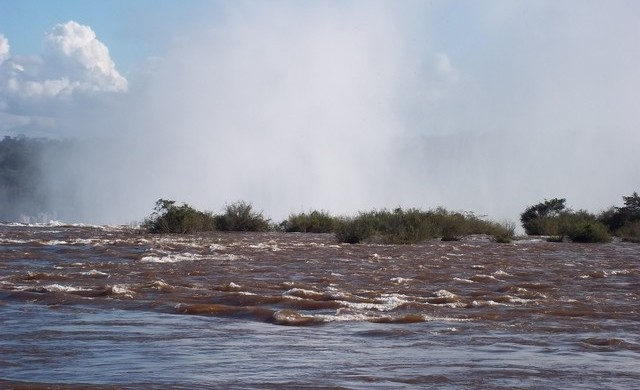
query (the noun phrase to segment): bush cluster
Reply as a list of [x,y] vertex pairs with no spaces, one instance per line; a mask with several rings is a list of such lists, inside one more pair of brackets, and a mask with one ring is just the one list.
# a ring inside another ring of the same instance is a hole
[[486,234],[491,235],[499,242],[508,242],[513,238],[515,226],[507,224],[501,224],[483,220],[470,213],[450,212],[441,208],[435,210],[425,211],[417,209],[411,209],[405,210],[398,208],[392,211],[384,209],[379,211],[361,212],[358,216],[350,218],[342,218],[339,222],[335,233],[338,241],[348,243],[357,243],[365,241],[371,241],[389,244],[409,244],[439,237],[444,241],[456,241],[469,234]]
[[328,212],[314,210],[309,213],[291,214],[288,218],[279,225],[279,229],[288,232],[319,233],[329,233],[334,232],[338,222],[338,218],[332,217]]
[[[156,203],[153,213],[141,224],[145,230],[152,233],[191,233],[214,230],[229,231],[261,231],[278,230],[289,232],[334,233],[337,240],[344,243],[374,242],[389,244],[410,244],[438,237],[444,241],[454,241],[471,234],[484,234],[492,236],[496,242],[509,242],[515,237],[515,224],[508,222],[498,223],[480,218],[472,213],[450,212],[443,208],[425,211],[413,208],[409,209],[377,210],[362,212],[353,217],[335,217],[324,211],[312,211],[308,213],[292,214],[284,221],[278,225],[271,226],[269,219],[265,219],[261,212],[256,212],[250,203],[241,201],[225,206],[224,213],[217,215],[196,210],[186,204],[176,205],[175,201],[160,199]],[[640,242],[640,196],[635,192],[631,196],[623,197],[624,206],[610,208],[597,216],[583,210],[576,211],[566,208],[566,199],[554,198],[526,208],[519,218],[527,234],[548,236],[550,241],[594,242],[609,242],[613,234],[627,241]]]
[[536,205],[528,207],[521,215],[521,221],[526,233],[530,235],[542,235],[549,236],[549,241],[558,242],[562,242],[566,238],[573,242],[590,243],[596,243],[609,242],[611,239],[608,229],[595,215],[583,210],[575,211],[566,208],[565,204],[566,199],[557,199],[547,200]]
[[626,223],[620,228],[616,231],[616,235],[623,239],[622,240],[636,243],[640,243],[640,221],[636,221],[634,222],[630,222]]
[[269,220],[264,218],[261,212],[254,211],[251,204],[243,201],[239,201],[225,206],[224,214],[214,216],[217,228],[222,231],[253,231],[257,232],[270,230]]
[[178,206],[171,200],[159,199],[156,203],[153,214],[145,220],[142,225],[145,230],[151,233],[171,233],[186,234],[207,231],[211,231],[216,229],[215,219],[211,213],[198,211],[186,204]]
[[530,235],[542,235],[551,236],[549,240],[554,241],[563,241],[566,237],[573,242],[609,242],[612,235],[617,236],[626,241],[640,242],[640,195],[635,191],[631,196],[623,196],[624,207],[612,207],[596,216],[586,211],[582,210],[576,212],[566,208],[565,204],[566,200],[557,198],[545,201],[527,208],[521,215],[521,221],[526,233]]
[[186,234],[216,230],[229,231],[269,231],[269,221],[263,218],[262,213],[253,211],[252,205],[241,201],[226,206],[224,214],[214,215],[209,212],[199,211],[184,203],[178,206],[174,200],[159,199],[156,203],[153,213],[142,223],[142,228],[150,233],[169,233]]
[[572,242],[589,243],[602,243],[611,241],[611,238],[605,225],[598,221],[596,216],[585,211],[579,211],[577,212],[567,212],[559,216],[558,231],[560,238],[567,236]]
[[600,215],[599,219],[609,230],[609,231],[627,241],[640,242],[640,196],[636,191],[630,196],[623,196],[624,207],[613,207],[605,211]]

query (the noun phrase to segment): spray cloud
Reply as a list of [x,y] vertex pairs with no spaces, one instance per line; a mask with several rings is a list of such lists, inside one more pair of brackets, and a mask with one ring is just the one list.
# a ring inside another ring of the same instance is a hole
[[[165,55],[146,65],[145,71],[121,77],[100,48],[85,53],[102,53],[101,68],[77,68],[68,85],[93,86],[69,93],[70,99],[50,126],[87,140],[87,151],[62,170],[54,181],[76,188],[75,196],[57,200],[62,210],[75,210],[73,218],[96,222],[126,222],[143,217],[159,197],[186,201],[201,209],[214,209],[237,199],[249,200],[276,220],[292,212],[317,208],[343,214],[376,207],[444,207],[474,211],[494,217],[515,219],[525,206],[549,197],[567,197],[571,206],[596,210],[618,202],[621,196],[637,190],[640,137],[637,132],[640,120],[634,107],[640,99],[640,56],[632,37],[640,35],[633,16],[640,12],[633,1],[606,5],[578,2],[519,4],[501,1],[424,3],[408,2],[239,2],[219,3],[203,14],[216,17],[212,24],[198,23],[173,37]],[[4,97],[5,105],[24,116],[26,103]],[[0,39],[0,58],[7,69],[9,44]],[[74,98],[91,89],[91,100]],[[41,109],[41,118],[52,114]]]

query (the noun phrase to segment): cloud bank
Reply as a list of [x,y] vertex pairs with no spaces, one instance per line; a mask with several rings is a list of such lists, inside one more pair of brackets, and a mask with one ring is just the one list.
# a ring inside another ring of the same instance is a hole
[[[35,121],[36,116],[51,130],[79,136],[90,134],[95,141],[61,172],[72,170],[77,193],[73,206],[60,209],[75,210],[72,218],[98,222],[127,222],[147,214],[160,196],[185,201],[209,210],[238,199],[249,200],[275,218],[284,218],[290,212],[319,208],[341,214],[376,207],[444,207],[515,220],[524,207],[550,197],[567,197],[570,206],[595,210],[619,203],[620,197],[639,189],[640,118],[636,106],[640,99],[640,54],[634,39],[640,32],[636,19],[640,11],[635,2],[539,2],[533,4],[506,2],[309,2],[220,2],[201,12],[205,21],[180,29],[169,29],[167,53],[142,67],[143,71],[124,80],[91,29],[71,22],[57,26],[45,37],[45,48],[38,58],[12,59],[7,40],[0,38],[1,82],[7,87],[13,78],[17,89],[2,88],[2,112]],[[86,96],[96,103],[87,110]],[[58,105],[58,115],[46,109]]]
[[80,101],[94,98],[101,93],[125,93],[128,88],[128,81],[117,72],[114,62],[110,58],[108,48],[96,38],[94,31],[88,26],[70,21],[64,24],[57,25],[45,35],[42,54],[31,57],[12,57],[8,40],[4,35],[0,35],[0,105],[3,109],[4,118],[12,118],[14,123],[19,123],[23,126],[33,125],[37,127],[48,121],[55,131],[56,115],[54,111],[63,109],[66,115],[74,115],[73,111],[81,107]]

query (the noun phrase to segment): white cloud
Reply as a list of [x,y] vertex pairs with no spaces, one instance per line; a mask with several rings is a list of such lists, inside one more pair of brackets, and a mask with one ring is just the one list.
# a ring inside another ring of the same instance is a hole
[[75,87],[81,90],[122,92],[127,90],[127,80],[119,74],[109,54],[108,48],[96,38],[94,31],[88,26],[84,26],[72,21],[55,26],[46,36],[44,56],[45,60],[51,59],[53,63],[58,61],[64,65],[63,72],[73,68],[76,73],[68,76],[77,82]]
[[0,64],[2,64],[9,56],[9,51],[10,47],[8,41],[4,35],[0,33]]
[[[118,72],[106,46],[98,40],[93,30],[87,26],[71,21],[56,26],[45,36],[43,53],[39,56],[25,57],[14,57],[10,56],[8,40],[0,34],[0,106],[6,115],[53,115],[52,112],[61,110],[61,103],[69,108],[79,101],[74,97],[79,96],[83,100],[105,93],[119,93],[128,91],[128,81]],[[5,130],[11,125],[2,121],[0,128]]]

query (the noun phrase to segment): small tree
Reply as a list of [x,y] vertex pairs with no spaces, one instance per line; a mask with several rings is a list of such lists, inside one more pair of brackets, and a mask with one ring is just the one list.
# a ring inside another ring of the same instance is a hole
[[552,219],[560,215],[566,209],[566,199],[554,198],[529,207],[521,214],[520,219],[525,232],[530,235],[555,234],[557,233]]
[[603,212],[599,218],[602,223],[608,227],[611,232],[614,232],[620,229],[624,226],[640,220],[640,196],[636,191],[630,196],[623,196],[624,207],[613,207],[610,209]]

